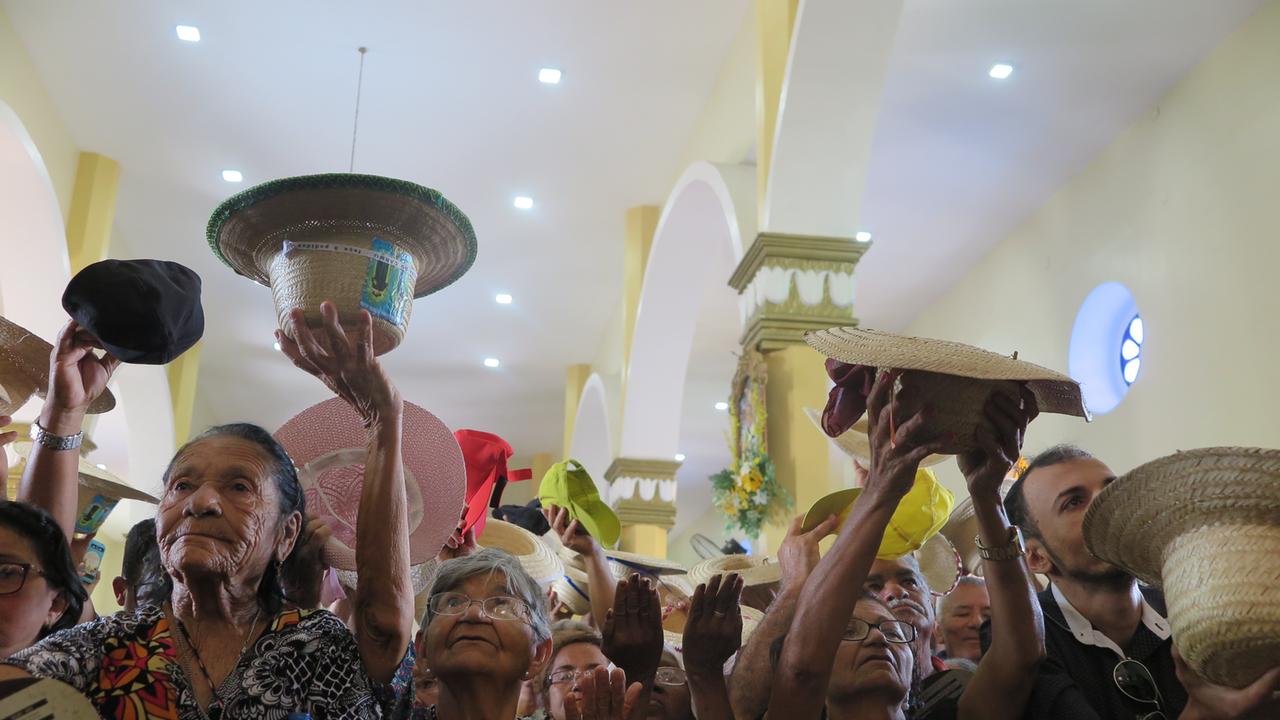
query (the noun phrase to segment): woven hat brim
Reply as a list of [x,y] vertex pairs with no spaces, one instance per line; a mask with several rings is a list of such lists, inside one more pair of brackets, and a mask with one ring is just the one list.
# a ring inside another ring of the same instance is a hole
[[[957,503],[941,532],[953,546],[960,557],[965,571],[977,576],[983,576],[983,567],[980,554],[974,540],[979,531],[971,496],[967,495]],[[999,495],[1002,501],[1014,483],[1014,478],[1005,478],[999,490]]]
[[[98,467],[81,456],[78,460],[78,474],[79,484],[105,497],[139,501],[158,505],[159,499],[130,485],[123,479],[108,471]],[[12,447],[24,463],[29,459],[33,446],[31,440],[16,441]]]
[[804,337],[806,343],[827,357],[846,363],[905,370],[916,370],[983,380],[1025,382],[1036,396],[1040,411],[1089,418],[1078,383],[1068,376],[1033,363],[1001,355],[966,344],[934,339],[913,337],[856,327],[836,327],[825,330],[807,332]]
[[943,534],[939,533],[927,539],[919,550],[915,553],[922,573],[934,595],[946,595],[954,589],[962,572],[961,559],[955,547]]
[[634,572],[647,572],[658,575],[683,574],[688,573],[689,569],[678,562],[617,550],[606,550],[606,556],[617,564],[620,570],[625,570],[625,575]]
[[516,525],[490,517],[486,522],[483,532],[476,540],[478,546],[497,548],[509,552],[517,558],[526,572],[540,585],[547,585],[564,575],[564,566],[555,552],[532,533]]
[[[465,468],[460,448],[450,429],[434,415],[416,404],[404,402],[402,457],[406,478],[413,480],[419,505],[414,506],[414,497],[410,496],[410,563],[417,565],[434,558],[456,528],[465,493]],[[325,553],[328,564],[341,570],[355,570],[354,518],[358,509],[360,480],[349,487],[340,489],[310,486],[306,469],[314,461],[348,451],[363,462],[362,450],[367,446],[366,432],[360,419],[344,400],[332,398],[309,408],[288,421],[274,435],[299,469],[299,475],[310,498],[330,498],[316,506],[309,503],[308,512],[326,519],[335,530]],[[340,530],[353,536],[347,548],[338,538]],[[336,515],[338,505],[354,519],[350,523]],[[336,463],[334,469],[351,465]]]
[[[427,562],[410,566],[410,578],[415,596],[419,595],[429,588],[435,577],[439,563],[433,558]],[[342,584],[353,589],[357,587],[358,579],[358,572],[353,570],[335,570]]]
[[[871,450],[868,434],[868,424],[865,416],[854,424],[849,430],[836,438],[830,438],[821,427],[822,411],[807,406],[804,411],[818,431],[834,443],[842,452],[865,467],[870,465]],[[920,463],[920,467],[932,467],[947,461],[953,457],[948,455],[929,455]]]
[[[740,647],[745,647],[749,639],[763,621],[764,613],[747,606],[740,606],[742,621],[742,630],[740,642]],[[664,629],[663,633],[665,644],[671,647],[676,653],[683,654],[683,634]]]
[[[6,318],[0,317],[0,363],[8,364],[28,379],[35,387],[35,394],[42,398],[46,396],[49,379],[49,367],[53,346],[38,336]],[[102,414],[115,408],[116,400],[110,390],[104,389],[102,393],[90,406],[86,412],[92,414]]]
[[1242,447],[1212,447],[1176,453],[1139,466],[1114,481],[1094,499],[1086,513],[1083,528],[1086,545],[1094,555],[1121,568],[1149,584],[1160,587],[1164,553],[1174,539],[1200,527],[1225,524],[1280,526],[1280,450]]
[[367,229],[413,254],[419,265],[414,297],[420,298],[443,289],[463,276],[474,263],[477,252],[476,235],[468,217],[436,190],[407,181],[373,175],[334,173],[283,178],[252,187],[227,199],[214,210],[207,225],[207,240],[215,255],[236,272],[263,285],[270,285],[269,265],[291,229],[326,223],[343,223]]
[[719,575],[738,574],[742,579],[745,587],[753,587],[780,582],[782,578],[781,566],[773,558],[743,555],[725,555],[704,560],[690,568],[687,577],[688,582],[695,587],[700,584],[708,583],[713,577]]

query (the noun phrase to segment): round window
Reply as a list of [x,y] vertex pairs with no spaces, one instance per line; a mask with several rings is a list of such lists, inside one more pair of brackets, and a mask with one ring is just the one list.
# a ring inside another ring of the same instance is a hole
[[1118,406],[1141,374],[1145,329],[1132,292],[1120,282],[1108,282],[1098,286],[1086,297],[1076,316],[1070,341],[1068,364],[1071,376],[1081,383],[1086,405],[1091,413],[1099,415],[1109,412]]

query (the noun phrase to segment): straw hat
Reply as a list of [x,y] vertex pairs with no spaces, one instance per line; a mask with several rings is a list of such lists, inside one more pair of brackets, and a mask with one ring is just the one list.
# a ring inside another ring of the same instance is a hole
[[[439,564],[435,557],[426,562],[410,566],[410,577],[415,597],[427,591],[434,580]],[[335,569],[336,574],[344,587],[353,589],[357,587],[358,579],[358,571]],[[421,612],[416,617],[421,619]]]
[[954,589],[962,573],[961,559],[952,543],[940,532],[929,537],[915,553],[921,572],[934,595],[940,596],[948,594]]
[[[14,322],[0,316],[0,415],[11,415],[20,408],[34,395],[44,398],[49,382],[49,369],[53,346]],[[106,389],[88,408],[88,412],[94,414],[106,412],[114,408],[116,400],[110,391]]]
[[[981,577],[983,573],[983,565],[979,550],[975,542],[979,530],[971,496],[966,495],[956,506],[941,531],[955,548],[959,555],[965,572]],[[1017,477],[1006,477],[999,490],[1000,499],[1004,499]]]
[[[836,438],[829,438],[839,449],[863,467],[869,467],[871,463],[871,451],[869,437],[869,425],[865,416],[853,425],[848,431]],[[822,411],[814,408],[807,407],[803,410],[820,433],[826,436],[822,428]],[[920,463],[920,467],[932,467],[951,459],[951,455],[929,455]]]
[[935,424],[941,436],[949,440],[943,447],[945,454],[958,454],[974,447],[973,433],[983,420],[983,409],[989,397],[998,393],[1014,398],[1019,397],[1019,385],[1024,382],[1037,398],[1040,411],[1089,418],[1078,383],[1061,373],[1012,357],[1008,357],[960,343],[932,339],[911,337],[855,327],[839,327],[805,333],[806,342],[821,353],[840,362],[906,371],[899,380],[900,386],[917,388],[934,405]]
[[486,521],[483,532],[476,539],[478,546],[502,549],[514,555],[528,574],[540,585],[546,587],[565,575],[564,566],[554,551],[532,533],[516,525],[492,518]]
[[619,550],[606,550],[605,553],[608,558],[616,576],[621,579],[633,573],[653,575],[680,575],[685,574],[690,570],[680,563],[665,559],[646,556]]
[[[298,468],[298,477],[305,491],[308,511],[327,520],[333,532],[324,553],[328,565],[343,570],[355,570],[356,525],[367,453],[367,434],[358,415],[344,400],[333,398],[311,407],[291,419],[274,434]],[[402,455],[408,503],[410,563],[418,565],[434,558],[456,528],[464,501],[465,473],[461,451],[449,428],[431,413],[412,403],[404,402]]]
[[1217,447],[1182,452],[1144,464],[1116,480],[1091,502],[1082,527],[1091,553],[1128,571],[1146,583],[1163,586],[1171,628],[1178,647],[1190,667],[1210,682],[1241,688],[1280,663],[1280,533],[1280,449]]
[[[763,620],[765,614],[760,611],[744,605],[740,607],[742,619],[742,631],[740,645],[744,646]],[[683,632],[676,632],[664,629],[664,640],[676,653],[683,654]]]
[[[97,532],[120,500],[125,499],[158,504],[158,499],[129,485],[122,479],[106,470],[99,468],[81,456],[78,460],[78,503],[74,533],[77,539]],[[25,466],[33,447],[32,441],[19,441],[12,444],[14,450],[21,459],[21,465]],[[10,470],[11,477],[20,479],[23,467],[16,467]],[[11,495],[16,497],[16,487]]]
[[735,573],[742,578],[745,587],[750,587],[773,584],[782,581],[782,569],[775,558],[737,554],[732,554],[709,558],[693,566],[689,571],[686,577],[688,583],[695,587],[700,584],[708,583],[714,576]]
[[558,600],[575,615],[581,616],[591,612],[588,577],[586,573],[570,565],[564,565],[564,575],[552,582],[552,589],[556,594]]
[[474,263],[477,248],[475,234],[467,217],[437,191],[407,181],[369,175],[339,173],[284,178],[253,187],[226,200],[212,214],[207,227],[207,239],[215,255],[242,276],[271,287],[281,328],[289,329],[288,315],[293,308],[302,308],[311,327],[320,325],[319,304],[327,299],[336,303],[342,325],[353,324],[362,307],[374,317],[374,353],[383,354],[398,345],[407,329],[413,299],[432,294],[459,279]]

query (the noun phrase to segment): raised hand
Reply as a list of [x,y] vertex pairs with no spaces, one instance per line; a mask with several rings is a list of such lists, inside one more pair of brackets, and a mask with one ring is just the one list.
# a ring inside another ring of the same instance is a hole
[[600,548],[599,544],[576,519],[570,520],[568,510],[552,504],[542,508],[542,513],[561,542],[566,547],[583,556],[590,556],[597,552]]
[[283,353],[298,367],[318,378],[333,392],[352,406],[368,428],[391,414],[399,414],[402,409],[401,397],[373,352],[372,319],[367,311],[361,310],[358,326],[348,331],[340,325],[336,308],[332,302],[326,301],[321,304],[322,327],[318,336],[307,326],[302,309],[294,309],[291,314],[293,338],[278,329],[275,334]]
[[1023,385],[1018,401],[1001,394],[995,394],[989,399],[984,411],[987,423],[979,425],[976,434],[978,448],[957,457],[958,465],[966,478],[971,496],[998,493],[1002,483],[1019,458],[1027,427],[1038,415],[1039,409],[1035,395]]
[[864,490],[874,497],[886,499],[895,504],[912,488],[920,462],[934,452],[936,442],[930,437],[929,409],[910,386],[895,392],[895,386],[901,371],[882,372],[876,379],[868,399],[869,437],[872,451],[871,466]]
[[639,701],[643,693],[643,685],[637,682],[627,686],[627,675],[621,668],[596,667],[578,681],[580,695],[565,704],[566,720],[638,720],[644,715]]
[[658,594],[649,579],[633,574],[617,584],[614,605],[607,615],[602,629],[603,653],[630,677],[646,683],[654,676],[661,658],[664,637],[662,632],[660,607]]
[[448,560],[469,555],[478,550],[474,528],[469,528],[465,532],[461,529],[465,523],[467,509],[464,507],[458,524],[454,531],[439,552],[436,559],[442,563]]
[[104,391],[120,361],[106,352],[100,356],[94,351],[98,346],[97,340],[74,320],[70,320],[59,332],[50,361],[50,378],[40,424],[53,433],[70,435],[79,432],[83,417],[89,407]]
[[683,637],[684,660],[686,672],[708,674],[723,673],[724,665],[737,651],[741,645],[742,621],[740,599],[744,584],[740,576],[736,574],[714,576],[707,584],[701,584],[697,587],[691,600]]
[[804,515],[797,515],[792,521],[783,540],[778,549],[777,558],[782,571],[784,587],[801,587],[819,562],[819,542],[834,531],[839,521],[835,515],[829,517],[809,532],[802,532]]

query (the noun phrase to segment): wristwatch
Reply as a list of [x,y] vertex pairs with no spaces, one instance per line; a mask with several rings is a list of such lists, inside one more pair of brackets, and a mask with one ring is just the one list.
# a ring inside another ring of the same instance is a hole
[[38,421],[32,423],[30,427],[30,435],[33,441],[51,450],[60,451],[76,450],[80,448],[83,440],[83,430],[71,436],[62,436],[53,434],[41,427]]
[[985,560],[999,561],[1016,559],[1022,557],[1025,553],[1025,547],[1020,529],[1013,525],[1009,530],[1008,539],[1004,545],[993,547],[984,546],[981,541],[980,535],[975,535],[974,541],[981,557]]

